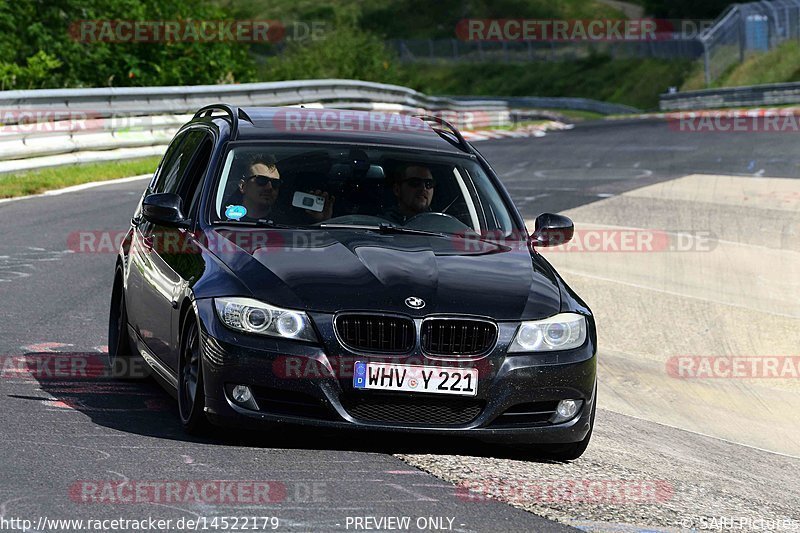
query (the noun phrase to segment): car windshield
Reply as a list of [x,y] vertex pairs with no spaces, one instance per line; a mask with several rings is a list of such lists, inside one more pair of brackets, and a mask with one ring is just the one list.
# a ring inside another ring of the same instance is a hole
[[508,208],[482,167],[470,157],[421,151],[412,151],[361,146],[287,145],[258,145],[232,148],[227,154],[213,204],[213,221],[298,226],[363,226],[453,234],[477,233],[507,238],[520,233]]

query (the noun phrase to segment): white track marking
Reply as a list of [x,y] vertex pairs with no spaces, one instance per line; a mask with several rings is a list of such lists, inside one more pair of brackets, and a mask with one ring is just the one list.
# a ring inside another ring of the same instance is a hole
[[82,184],[54,190],[48,191],[38,194],[12,198],[0,199],[0,204],[8,203],[35,198],[55,196],[81,191],[92,188],[123,183],[152,178],[152,174],[148,174],[111,180],[92,182]]

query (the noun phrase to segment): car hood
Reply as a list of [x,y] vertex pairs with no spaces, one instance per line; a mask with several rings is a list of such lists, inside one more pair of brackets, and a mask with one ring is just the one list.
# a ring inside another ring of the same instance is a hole
[[[561,305],[559,286],[549,265],[537,256],[532,256],[523,242],[510,247],[475,239],[422,235],[394,234],[385,235],[366,230],[335,229],[327,230],[238,229],[212,229],[207,235],[217,248],[215,252],[256,298],[277,306],[323,312],[350,310],[395,312],[418,316],[439,313],[481,315],[503,320],[536,319],[559,313]],[[424,308],[412,309],[405,301],[411,297],[421,298],[425,303]]]

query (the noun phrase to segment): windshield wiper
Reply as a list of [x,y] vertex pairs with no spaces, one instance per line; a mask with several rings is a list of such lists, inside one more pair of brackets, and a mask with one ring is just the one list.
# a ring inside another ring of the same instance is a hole
[[409,228],[392,224],[379,224],[379,231],[384,234],[409,234],[430,235],[448,237],[452,235],[439,232],[424,230]]
[[215,221],[211,224],[215,226],[235,226],[258,227],[265,227],[285,229],[310,229],[309,226],[290,225],[277,223],[270,219],[260,219],[256,221],[245,221],[241,220]]

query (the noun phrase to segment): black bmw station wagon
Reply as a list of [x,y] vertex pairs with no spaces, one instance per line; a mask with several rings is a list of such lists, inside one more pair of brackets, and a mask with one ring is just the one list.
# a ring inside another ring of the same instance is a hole
[[574,229],[568,217],[540,214],[532,236],[488,162],[453,126],[437,117],[299,108],[240,108],[221,104],[204,107],[175,136],[141,199],[116,261],[109,325],[109,358],[117,368],[142,357],[158,381],[177,397],[181,422],[189,433],[220,425],[297,424],[306,426],[469,436],[484,440],[526,446],[564,461],[581,456],[591,438],[596,402],[596,330],[591,312],[536,249],[569,241]]

